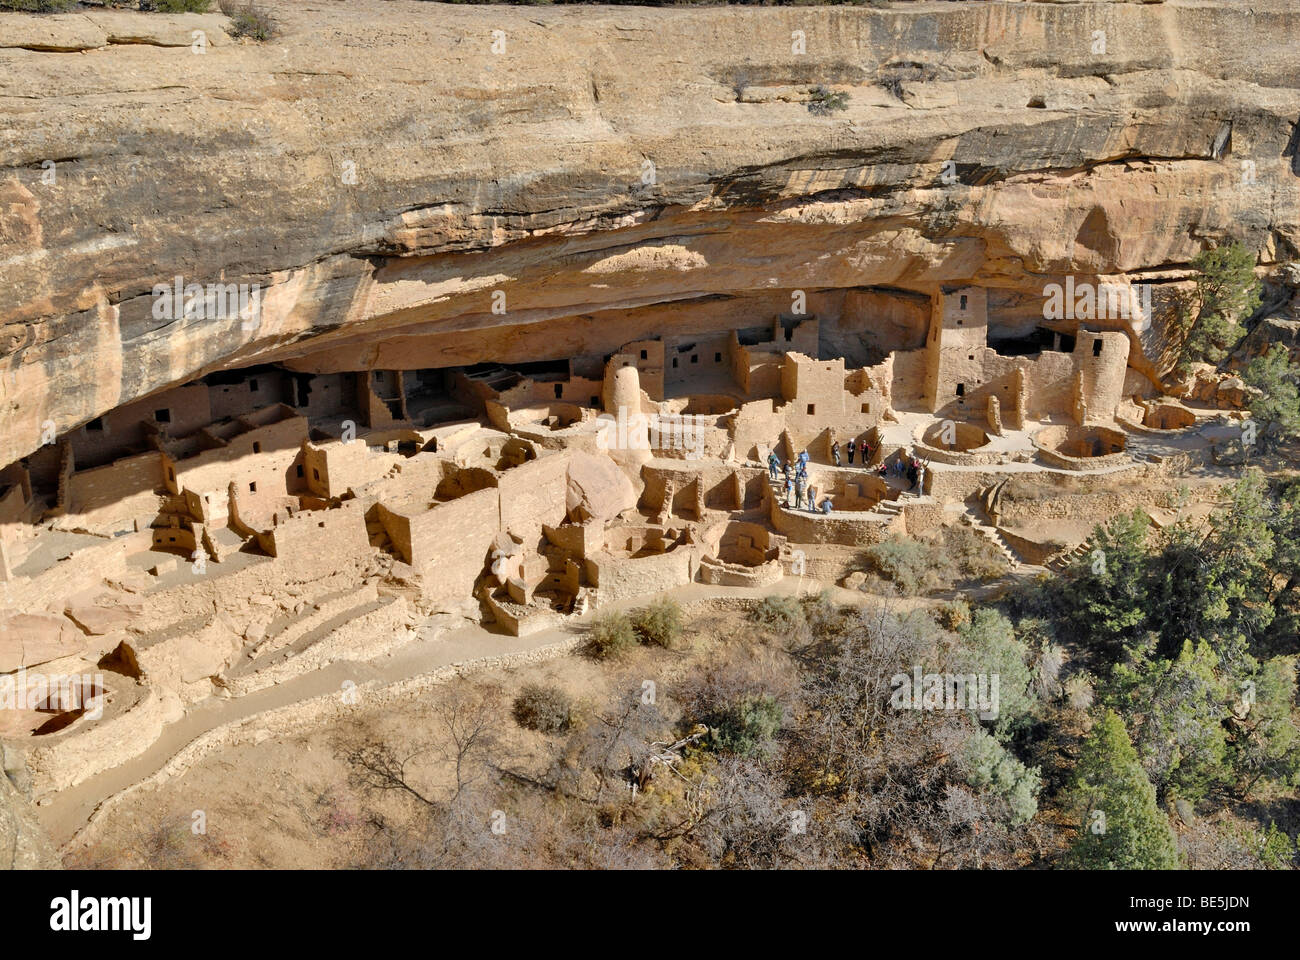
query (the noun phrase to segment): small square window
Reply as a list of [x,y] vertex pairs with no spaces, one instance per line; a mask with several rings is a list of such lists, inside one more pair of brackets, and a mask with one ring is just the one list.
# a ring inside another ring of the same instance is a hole
[[863,403],[861,406],[861,412],[865,414],[870,413],[870,403]]
[[698,363],[698,354],[692,354],[691,359],[691,363],[694,364]]
[[673,359],[672,357],[672,366],[673,368],[677,368],[679,364],[678,363],[678,358],[674,357]]
[[973,360],[975,359],[974,355],[968,355],[968,360],[974,361]]
[[104,430],[103,418],[95,418],[88,422],[85,429],[88,431],[101,432]]
[[161,408],[155,411],[155,420],[160,423],[170,423],[170,412],[169,408]]
[[594,407],[599,405],[599,398],[596,396],[592,396],[590,399],[590,406]]
[[251,379],[249,386],[251,392],[258,392],[259,388],[257,379]]
[[296,465],[296,476],[301,479],[304,475],[304,469],[302,465]]
[[961,397],[965,395],[965,383],[958,383],[956,387],[956,396]]
[[261,453],[261,446],[260,442],[254,441],[253,444],[253,453]]
[[807,405],[807,415],[815,415],[815,404],[811,403]]
[[256,482],[249,482],[249,492],[256,492],[257,488]]
[[715,352],[714,362],[719,364],[722,360],[722,356],[721,352]]
[[648,359],[648,355],[647,350],[640,350],[640,359],[644,360]]

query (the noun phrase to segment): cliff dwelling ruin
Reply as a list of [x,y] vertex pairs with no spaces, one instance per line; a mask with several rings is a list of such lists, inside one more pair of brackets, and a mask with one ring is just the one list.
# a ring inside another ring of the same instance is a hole
[[[126,749],[142,749],[158,722],[209,696],[237,697],[338,660],[375,655],[409,641],[430,617],[467,617],[508,635],[526,636],[612,604],[694,583],[758,588],[788,576],[836,576],[865,545],[958,522],[975,525],[1024,569],[1043,565],[1078,545],[1030,523],[1010,541],[977,505],[1010,478],[1048,478],[1063,491],[1121,478],[1156,482],[1210,451],[1211,440],[1197,431],[1223,415],[1214,405],[1143,404],[1151,383],[1128,365],[1131,332],[1076,326],[1069,338],[1043,337],[1036,352],[998,350],[985,287],[951,285],[933,293],[919,346],[903,340],[870,365],[855,365],[835,350],[836,340],[871,320],[869,305],[888,294],[818,293],[809,298],[817,313],[744,317],[744,325],[618,343],[618,323],[595,324],[592,339],[608,349],[558,360],[414,368],[331,369],[339,354],[221,371],[108,411],[5,468],[0,568],[11,608],[3,668],[11,672],[58,660],[87,672],[111,663],[102,716],[51,723],[49,706],[7,714],[9,735],[32,735],[32,763],[55,786],[72,786],[121,754],[89,754],[86,744],[109,735]],[[795,505],[785,483],[785,466],[808,461]],[[923,462],[920,478],[896,467]]]
[[[753,10],[756,33],[741,38],[729,9],[500,9],[360,0],[358,4],[273,4],[283,31],[270,46],[229,35],[218,12],[170,16],[103,10],[45,17],[0,12],[0,109],[18,132],[0,150],[0,673],[14,707],[0,711],[0,734],[39,802],[135,761],[216,701],[333,696],[312,679],[476,630],[487,659],[526,649],[525,638],[576,635],[599,614],[662,595],[759,598],[771,589],[849,588],[862,551],[895,538],[938,538],[958,527],[986,540],[1016,578],[1052,577],[1085,552],[1098,522],[1140,508],[1160,527],[1204,518],[1235,469],[1226,458],[1257,398],[1226,361],[1175,372],[1180,316],[1200,252],[1240,241],[1268,294],[1256,317],[1280,339],[1300,321],[1300,177],[1296,163],[1295,15],[1284,4],[1188,3],[938,3]],[[501,54],[489,48],[499,21],[510,40]],[[192,30],[206,31],[206,53],[190,53]],[[1243,161],[1265,186],[1240,185]]]

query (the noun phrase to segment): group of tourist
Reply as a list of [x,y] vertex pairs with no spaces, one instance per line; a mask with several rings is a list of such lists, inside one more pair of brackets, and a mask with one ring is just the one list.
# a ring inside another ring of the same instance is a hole
[[[770,479],[779,483],[783,478],[785,486],[785,505],[791,509],[801,509],[828,514],[832,511],[831,497],[825,496],[819,501],[817,487],[812,484],[808,471],[809,455],[806,449],[800,452],[792,463],[783,463],[773,448],[769,453],[768,464]],[[923,495],[925,478],[928,462],[915,457],[899,457],[892,462],[882,461],[876,469],[882,480],[891,475],[907,478],[909,491],[915,491]],[[847,443],[848,463],[852,464],[857,453],[861,450],[861,463],[866,466],[877,449],[864,440],[859,448],[854,438]],[[830,447],[835,466],[842,466],[839,442],[835,440]]]
[[[862,465],[868,465],[876,449],[864,438],[860,446]],[[853,465],[859,446],[856,438],[850,438],[846,446],[847,452],[848,464]],[[835,466],[839,467],[844,465],[841,459],[841,450],[839,442],[836,440],[831,443],[831,454]]]
[[817,487],[812,484],[808,471],[809,456],[806,450],[802,451],[793,463],[783,463],[773,449],[769,454],[768,461],[770,478],[774,481],[784,478],[786,492],[785,499],[786,506],[791,509],[805,509],[811,512],[831,513],[832,508],[831,500],[828,495],[819,501]]
[[882,479],[887,478],[891,473],[897,477],[906,477],[909,491],[916,491],[920,494],[924,494],[924,480],[928,462],[915,457],[898,457],[892,464],[883,461],[877,468],[877,472]]

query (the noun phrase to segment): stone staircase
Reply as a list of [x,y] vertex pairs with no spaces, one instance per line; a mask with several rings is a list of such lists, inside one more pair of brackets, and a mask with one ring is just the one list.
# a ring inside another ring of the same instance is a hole
[[1087,542],[1083,542],[1070,549],[1061,551],[1049,559],[1046,565],[1048,569],[1058,573],[1064,571],[1076,561],[1089,554],[1089,546]]
[[883,499],[878,502],[874,508],[875,512],[887,518],[891,519],[902,515],[904,511],[904,506],[900,501]]
[[970,526],[993,545],[1006,558],[1012,569],[1018,569],[1027,566],[1002,534],[994,527],[983,524],[971,522]]
[[1012,571],[1025,574],[1031,574],[1042,572],[1047,568],[1027,563],[1006,538],[996,527],[981,521],[969,510],[961,515],[961,522],[973,529],[995,546],[1008,562]]

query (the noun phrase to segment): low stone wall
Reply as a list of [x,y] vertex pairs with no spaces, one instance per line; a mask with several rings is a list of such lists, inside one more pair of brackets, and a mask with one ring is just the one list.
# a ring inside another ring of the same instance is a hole
[[362,615],[335,629],[322,639],[288,660],[231,681],[227,688],[232,696],[242,696],[324,667],[338,660],[364,661],[373,659],[411,641],[415,635],[401,628],[411,625],[410,606],[404,598],[389,598],[383,606]]
[[180,719],[184,713],[180,700],[173,694],[160,694],[149,687],[144,696],[131,708],[88,729],[70,729],[67,737],[37,746],[27,752],[27,765],[31,775],[34,794],[38,797],[75,786],[103,771],[119,765],[147,751],[160,737],[165,726]]
[[943,503],[907,503],[903,509],[906,533],[910,536],[923,535],[955,521],[956,515],[946,511]]
[[996,528],[1012,547],[1023,559],[1027,563],[1034,565],[1043,565],[1052,557],[1069,544],[1050,541],[1039,541],[1028,539],[1013,532],[1004,527],[1000,526]]
[[[1056,425],[1041,429],[1033,436],[1032,441],[1042,461],[1059,469],[1079,471],[1090,471],[1110,469],[1131,461],[1131,457],[1125,452],[1127,437],[1123,431],[1112,427]],[[1093,453],[1087,456],[1089,448]]]
[[1013,455],[1006,451],[976,449],[969,451],[951,450],[934,447],[922,442],[915,442],[913,448],[922,459],[954,465],[973,466],[981,466],[1005,463],[1014,459]]
[[853,546],[868,546],[884,540],[897,527],[901,529],[903,522],[901,515],[889,520],[877,514],[813,513],[782,508],[773,500],[769,516],[773,527],[793,544],[802,543],[814,544],[829,543]]
[[597,604],[603,604],[657,593],[692,582],[696,565],[694,553],[689,547],[680,546],[665,553],[641,558],[617,557],[607,552],[587,560],[587,580],[596,587]]
[[1083,472],[1112,469],[1134,461],[1128,453],[1109,454],[1097,457],[1079,458],[1067,456],[1040,446],[1038,450],[1038,458],[1047,465],[1060,469]]
[[725,562],[706,556],[700,563],[698,572],[699,580],[704,583],[713,585],[755,587],[771,584],[781,579],[784,573],[780,560],[771,560],[757,566],[749,566]]

